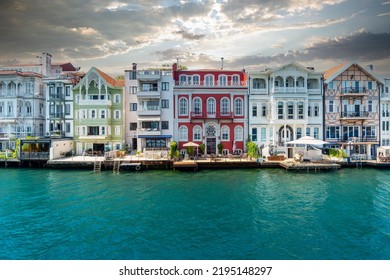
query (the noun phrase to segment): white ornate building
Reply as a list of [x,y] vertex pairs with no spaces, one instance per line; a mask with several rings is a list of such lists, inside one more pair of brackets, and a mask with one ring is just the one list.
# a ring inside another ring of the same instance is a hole
[[385,78],[384,81],[384,88],[381,95],[380,99],[381,105],[381,114],[380,118],[381,122],[380,127],[381,125],[381,146],[390,146],[390,78]]
[[274,69],[267,69],[263,71],[257,71],[249,73],[249,133],[253,141],[263,148],[263,154],[268,155],[271,146],[275,150],[283,152],[289,157],[294,157],[294,148],[286,143],[306,135],[311,136],[317,139],[323,139],[323,87],[322,72],[315,71],[313,67],[305,67],[295,62],[291,62]]

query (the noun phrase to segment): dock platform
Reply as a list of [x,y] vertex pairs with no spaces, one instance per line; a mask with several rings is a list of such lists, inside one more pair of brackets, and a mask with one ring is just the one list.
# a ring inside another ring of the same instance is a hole
[[173,165],[173,170],[176,171],[178,169],[194,169],[192,170],[197,171],[198,169],[198,164],[194,161],[182,161],[178,162],[174,162]]
[[332,163],[327,163],[307,162],[283,161],[285,162],[280,162],[279,165],[287,170],[291,170],[298,171],[302,170],[311,171],[335,170],[336,170],[340,168],[340,164]]

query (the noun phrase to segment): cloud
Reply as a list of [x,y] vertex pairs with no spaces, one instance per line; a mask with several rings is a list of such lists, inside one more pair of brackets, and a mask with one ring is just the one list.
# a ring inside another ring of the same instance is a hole
[[199,40],[205,37],[205,35],[203,34],[197,34],[199,35],[192,33],[183,30],[179,30],[181,31],[177,31],[173,33],[181,35],[183,39],[194,40]]
[[373,61],[390,59],[390,52],[388,48],[390,44],[390,33],[373,33],[362,30],[356,32],[344,37],[337,37],[330,39],[326,39],[317,42],[301,50],[290,50],[284,53],[278,53],[274,55],[267,56],[261,55],[256,55],[244,56],[235,60],[232,64],[237,67],[245,67],[254,68],[260,65],[263,66],[273,66],[271,65],[286,63],[290,61],[295,61],[304,62],[316,60],[328,60],[332,61],[339,60],[347,60],[368,62]]

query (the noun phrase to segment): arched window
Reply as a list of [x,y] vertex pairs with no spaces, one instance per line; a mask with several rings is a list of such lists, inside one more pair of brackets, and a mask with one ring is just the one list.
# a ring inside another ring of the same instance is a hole
[[283,79],[282,77],[278,76],[279,77],[275,77],[274,84],[275,87],[282,87],[284,86]]
[[243,141],[243,128],[240,126],[236,126],[234,129],[234,141]]
[[232,85],[235,86],[239,86],[240,84],[240,82],[239,75],[233,75],[232,78]]
[[227,76],[225,75],[219,75],[218,78],[219,82],[219,86],[226,86],[227,84]]
[[230,111],[230,102],[228,98],[226,97],[225,97],[221,99],[221,113],[222,117],[224,115],[229,115]]
[[296,87],[302,87],[300,88],[304,87],[304,78],[302,77],[298,77],[298,79],[296,81]]
[[184,125],[180,127],[179,130],[179,140],[182,141],[188,141],[188,130],[187,126],[184,126]]
[[197,125],[197,127],[196,125],[193,129],[193,141],[201,141],[202,139],[202,131],[201,127]]
[[26,102],[26,111],[27,115],[31,115],[32,113],[32,109],[31,102],[27,101],[29,102]]
[[212,114],[213,116],[216,112],[216,102],[214,98],[209,98],[207,101],[207,114]]
[[200,85],[200,81],[199,83],[200,79],[199,75],[194,75],[193,78],[193,84],[196,85]]
[[199,97],[195,97],[197,98],[194,98],[193,103],[193,114],[196,115],[201,115],[202,111],[201,100]]
[[187,99],[183,97],[184,98],[180,98],[179,103],[179,115],[188,115],[188,103]]
[[224,141],[229,141],[230,137],[230,130],[228,126],[223,126],[221,129],[221,140]]
[[214,84],[214,76],[212,75],[206,75],[205,78],[205,85],[208,86],[213,86]]
[[240,98],[236,98],[234,102],[234,111],[235,115],[243,115],[243,100]]
[[294,79],[290,76],[291,77],[287,77],[285,86],[288,87],[294,87]]

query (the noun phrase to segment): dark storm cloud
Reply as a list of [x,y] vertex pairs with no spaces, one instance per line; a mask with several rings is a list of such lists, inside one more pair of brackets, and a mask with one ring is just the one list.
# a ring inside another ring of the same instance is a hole
[[[206,1],[202,3],[194,2],[189,2],[182,4],[178,1],[171,1],[168,7],[157,7],[160,1],[117,1],[123,3],[117,7],[108,5],[112,2],[101,0],[69,0],[65,1],[55,0],[1,0],[0,5],[0,36],[4,39],[0,40],[0,59],[7,60],[16,57],[30,57],[43,51],[47,51],[65,56],[70,55],[73,59],[97,57],[108,55],[110,51],[125,51],[130,48],[149,43],[155,33],[162,31],[167,26],[172,24],[172,18],[179,17],[185,19],[195,15],[206,15],[210,9],[209,5],[213,2]],[[197,39],[200,35],[185,33],[180,34],[185,38]]]
[[383,59],[383,60],[390,59],[390,50],[388,46],[390,45],[390,33],[375,33],[360,31],[349,36],[336,38],[316,43],[302,50],[288,51],[285,53],[280,53],[270,56],[259,55],[245,56],[234,61],[233,64],[237,67],[254,67],[258,65],[272,65],[285,63],[291,61],[296,61],[303,62],[315,60],[347,60],[368,62]]

